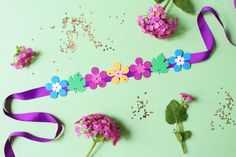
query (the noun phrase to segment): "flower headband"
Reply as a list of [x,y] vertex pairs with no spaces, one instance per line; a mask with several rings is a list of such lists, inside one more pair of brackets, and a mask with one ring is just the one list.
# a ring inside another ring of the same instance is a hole
[[[198,26],[203,40],[207,49],[206,51],[194,53],[186,53],[181,50],[176,50],[174,56],[167,58],[162,54],[161,54],[154,58],[150,61],[143,61],[143,59],[139,57],[135,59],[135,64],[131,64],[130,66],[123,66],[119,63],[115,63],[112,68],[106,71],[100,71],[98,67],[94,67],[91,69],[91,73],[87,74],[83,77],[79,72],[69,78],[68,80],[60,80],[58,76],[53,76],[51,79],[51,83],[48,83],[44,86],[19,93],[15,93],[8,96],[5,100],[3,106],[3,110],[5,115],[16,120],[27,122],[39,122],[55,124],[57,125],[57,130],[55,134],[54,138],[50,139],[36,136],[26,132],[14,132],[10,134],[5,144],[4,152],[6,157],[15,157],[11,144],[11,138],[16,137],[23,137],[33,141],[40,142],[48,142],[52,141],[58,137],[62,134],[63,127],[62,123],[57,120],[54,116],[48,113],[41,112],[37,112],[17,114],[11,113],[6,106],[9,105],[12,100],[30,100],[47,96],[49,96],[52,98],[57,98],[60,94],[60,96],[65,97],[69,91],[82,92],[88,87],[91,89],[95,89],[98,87],[104,88],[106,84],[110,82],[116,84],[128,82],[129,78],[134,78],[135,80],[139,80],[143,77],[148,78],[154,73],[167,73],[171,67],[177,72],[181,71],[183,69],[190,70],[191,65],[200,62],[207,60],[210,56],[215,44],[214,38],[210,29],[204,18],[203,14],[208,12],[213,14],[224,29],[227,39],[233,44],[229,39],[229,35],[225,28],[216,11],[208,6],[201,9],[197,19]],[[235,1],[235,8],[236,6],[236,0]]]

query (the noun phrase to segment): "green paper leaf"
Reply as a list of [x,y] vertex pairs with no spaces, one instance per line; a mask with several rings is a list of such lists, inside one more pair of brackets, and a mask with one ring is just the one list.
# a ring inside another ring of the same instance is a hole
[[79,72],[77,73],[72,77],[71,75],[68,80],[69,84],[68,88],[70,91],[74,90],[76,92],[82,92],[86,89],[84,87],[86,83],[86,82],[83,78],[81,74]]
[[186,140],[191,138],[192,134],[192,132],[190,131],[186,131],[182,133],[182,135],[185,142]]
[[190,14],[194,14],[195,12],[195,10],[191,2],[191,0],[173,0],[174,4],[185,12]]
[[188,116],[186,111],[180,103],[175,100],[172,100],[168,105],[166,108],[165,115],[166,122],[173,125],[174,124],[178,122],[182,122],[187,120]]
[[153,0],[157,3],[161,3],[166,0]]
[[169,71],[168,66],[169,66],[169,62],[170,61],[166,60],[166,58],[162,52],[160,55],[155,58],[153,58],[151,62],[152,64],[151,71],[161,73],[167,73]]

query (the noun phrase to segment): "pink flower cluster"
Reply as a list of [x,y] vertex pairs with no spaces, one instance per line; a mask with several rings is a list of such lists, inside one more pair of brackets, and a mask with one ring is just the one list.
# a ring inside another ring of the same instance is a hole
[[29,65],[32,61],[36,55],[36,52],[33,51],[32,48],[27,48],[24,46],[22,46],[18,47],[17,45],[17,52],[15,56],[16,61],[14,63],[10,64],[17,69],[22,69],[24,67]]
[[121,138],[120,129],[116,126],[115,122],[111,120],[108,116],[100,114],[91,114],[81,118],[78,122],[75,123],[75,131],[78,135],[79,137],[82,133],[83,134],[88,138],[92,137],[95,140],[101,141],[101,137],[102,139],[102,141],[112,141],[113,145],[117,145],[116,144],[119,140]]
[[168,17],[168,16],[165,11],[165,8],[163,7],[159,4],[155,4],[154,8],[149,8],[148,11],[148,15],[146,16],[138,16],[138,23],[140,26],[143,32],[160,39],[164,39],[169,37],[176,31],[178,24],[178,18],[175,17],[175,18]]
[[179,94],[182,100],[187,102],[190,103],[192,102],[194,98],[191,96],[185,93],[181,93]]

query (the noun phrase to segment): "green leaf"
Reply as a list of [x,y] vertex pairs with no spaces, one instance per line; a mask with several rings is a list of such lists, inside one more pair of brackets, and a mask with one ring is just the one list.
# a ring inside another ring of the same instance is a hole
[[170,124],[174,124],[178,122],[182,122],[187,120],[188,116],[186,111],[180,103],[175,100],[172,100],[168,105],[166,108],[165,115],[166,122]]
[[68,88],[70,91],[74,90],[76,92],[82,92],[86,89],[84,87],[86,83],[86,82],[83,78],[81,74],[79,72],[77,73],[72,77],[71,75],[68,80],[69,84]]
[[194,14],[195,12],[195,10],[191,2],[191,0],[173,0],[174,4],[185,12],[190,14]]
[[22,53],[19,46],[16,46],[16,55],[18,55]]
[[192,134],[192,132],[190,131],[186,131],[182,133],[182,135],[185,142],[186,140],[191,138]]
[[166,58],[162,52],[160,55],[155,58],[153,58],[151,62],[152,64],[151,71],[161,73],[166,73],[170,70],[168,69],[169,63],[167,59],[166,61]]
[[97,135],[97,137],[95,138],[95,142],[98,142],[96,143],[101,142],[105,142],[106,140],[102,134],[101,134]]
[[161,3],[166,0],[153,0],[157,3]]

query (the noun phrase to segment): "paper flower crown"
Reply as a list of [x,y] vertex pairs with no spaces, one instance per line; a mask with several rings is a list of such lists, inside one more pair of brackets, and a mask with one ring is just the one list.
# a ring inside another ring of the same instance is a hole
[[29,100],[39,98],[46,96],[50,96],[52,98],[57,98],[59,94],[60,96],[65,97],[69,91],[82,92],[88,87],[95,90],[98,86],[104,88],[107,83],[111,82],[115,84],[128,82],[129,78],[134,78],[135,80],[139,80],[143,77],[148,78],[154,73],[167,73],[171,67],[177,72],[181,71],[183,69],[189,70],[192,64],[201,62],[209,58],[215,44],[214,38],[209,27],[205,20],[203,14],[207,12],[212,13],[217,19],[221,25],[224,29],[227,37],[230,42],[228,34],[223,25],[218,15],[214,9],[210,7],[204,7],[201,11],[198,16],[198,26],[202,37],[207,49],[206,51],[190,54],[191,53],[186,53],[181,50],[176,50],[174,56],[167,58],[162,54],[155,57],[150,61],[143,61],[143,59],[139,57],[135,59],[135,64],[131,64],[130,66],[123,66],[119,63],[115,63],[113,67],[106,71],[100,71],[98,67],[94,67],[91,69],[91,73],[87,74],[83,77],[79,72],[69,78],[68,80],[60,80],[58,76],[53,76],[51,79],[51,83],[48,83],[44,86],[23,92],[10,95],[5,99],[3,106],[3,111],[7,116],[16,120],[28,122],[41,122],[55,124],[58,126],[55,137],[51,139],[39,137],[26,132],[14,132],[10,134],[6,142],[5,147],[5,157],[15,157],[11,144],[11,137],[23,137],[33,141],[42,142],[50,142],[59,137],[63,129],[63,125],[53,116],[49,113],[37,112],[18,114],[11,113],[6,106],[7,104],[9,105],[12,100]]
[[[88,87],[93,90],[98,87],[104,88],[109,81],[113,84],[125,83],[128,82],[129,78],[134,77],[135,80],[140,80],[142,77],[147,78],[151,77],[151,73],[166,73],[170,70],[167,68],[173,67],[177,73],[183,69],[187,70],[190,69],[191,65],[194,61],[190,53],[185,53],[181,50],[175,50],[175,56],[173,56],[168,59],[165,58],[164,54],[161,53],[160,55],[150,61],[144,61],[141,57],[135,58],[135,64],[131,64],[130,66],[122,66],[120,62],[114,63],[113,68],[106,71],[100,71],[98,67],[93,67],[90,74],[86,74],[84,78],[79,72],[74,75],[69,77],[68,81],[66,80],[62,80],[57,76],[53,76],[51,79],[51,83],[47,83],[45,87],[46,91],[43,92],[49,92],[50,98],[57,98],[59,94],[60,96],[65,97],[69,91],[81,92],[85,91],[85,88]],[[39,90],[42,92],[43,89]]]

